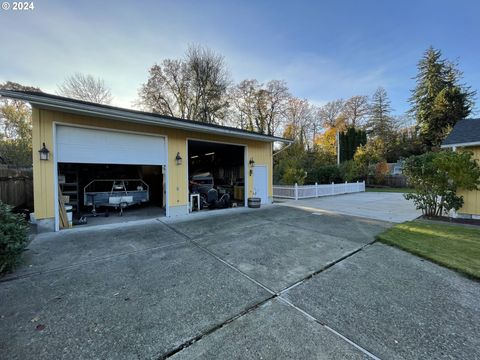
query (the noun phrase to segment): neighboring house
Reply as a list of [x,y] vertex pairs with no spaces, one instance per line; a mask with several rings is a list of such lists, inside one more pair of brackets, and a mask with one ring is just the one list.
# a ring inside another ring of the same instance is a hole
[[399,160],[395,163],[388,163],[389,173],[389,175],[402,175],[403,173],[403,165],[404,161],[403,160]]
[[[455,151],[462,149],[468,150],[474,154],[474,158],[480,163],[480,119],[464,119],[457,122],[457,123],[442,144],[441,148],[451,148]],[[475,190],[471,191],[460,191],[459,194],[463,196],[464,201],[464,205],[458,212],[458,216],[471,218],[472,217],[480,217],[480,190]]]
[[[190,180],[196,171],[212,171],[218,184],[233,188],[233,183],[244,182],[243,193],[238,202],[239,206],[247,205],[247,199],[253,196],[260,197],[263,204],[271,202],[273,196],[272,181],[273,163],[272,159],[273,141],[291,142],[285,139],[243,130],[110,106],[96,104],[38,92],[0,90],[0,95],[29,102],[32,106],[33,122],[32,140],[33,144],[34,214],[39,227],[43,230],[59,230],[59,187],[69,197],[68,202],[77,207],[86,205],[85,185],[95,179],[112,179],[139,178],[148,182],[151,197],[155,197],[160,210],[164,209],[166,216],[184,215],[189,213],[190,191]],[[41,160],[41,149],[48,150],[48,160]],[[143,186],[135,186],[137,190],[144,190]]]
[[402,175],[403,173],[403,167],[404,161],[400,160],[396,162],[398,163],[393,164],[392,175]]

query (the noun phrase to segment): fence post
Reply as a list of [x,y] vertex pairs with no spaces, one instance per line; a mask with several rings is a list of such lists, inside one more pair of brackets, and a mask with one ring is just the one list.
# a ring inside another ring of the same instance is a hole
[[315,197],[318,197],[318,184],[319,183],[315,182]]
[[363,180],[362,191],[365,192],[365,180]]
[[344,188],[344,193],[347,193],[347,181],[345,181]]
[[334,182],[332,182],[331,187],[331,195],[335,195],[335,186]]
[[358,179],[357,182],[357,192],[360,192],[360,187]]
[[294,191],[295,200],[298,200],[298,184],[296,183],[295,182]]

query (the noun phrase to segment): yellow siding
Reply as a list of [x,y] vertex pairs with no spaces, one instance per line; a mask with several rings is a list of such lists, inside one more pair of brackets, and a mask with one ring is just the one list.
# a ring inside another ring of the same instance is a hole
[[[169,206],[185,206],[188,202],[187,161],[187,139],[191,138],[201,140],[216,141],[247,146],[247,161],[253,157],[256,165],[266,165],[269,177],[269,187],[268,192],[269,196],[273,197],[272,172],[273,167],[272,152],[272,143],[262,142],[233,137],[173,129],[156,126],[129,123],[120,121],[91,117],[40,109],[33,107],[33,149],[34,197],[35,215],[37,219],[54,218],[54,173],[53,152],[54,148],[53,139],[53,122],[73,124],[103,128],[163,135],[168,138],[168,193]],[[40,161],[37,151],[41,148],[43,141],[51,152],[49,161]],[[247,172],[249,196],[253,196],[253,179]],[[181,166],[176,165],[175,158],[178,151],[184,160]]]
[[[467,214],[480,215],[480,190],[474,190],[472,191],[460,191],[459,194],[463,196],[464,202],[464,206],[457,212]],[[480,147],[474,147],[470,148],[465,149],[474,153],[474,157],[478,162],[480,166]]]

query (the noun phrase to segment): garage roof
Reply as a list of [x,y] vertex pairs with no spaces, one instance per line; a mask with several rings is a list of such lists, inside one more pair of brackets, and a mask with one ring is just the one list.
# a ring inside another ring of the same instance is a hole
[[457,122],[450,133],[443,142],[442,145],[443,148],[452,147],[479,146],[480,146],[480,119],[464,119]]
[[238,137],[251,139],[259,141],[271,142],[278,141],[288,143],[293,141],[284,138],[262,134],[237,128],[205,123],[197,121],[184,119],[152,113],[105,105],[83,101],[41,92],[27,91],[0,90],[0,95],[10,98],[23,100],[38,108],[47,109],[90,116],[94,116],[122,121],[147,124],[200,132]]

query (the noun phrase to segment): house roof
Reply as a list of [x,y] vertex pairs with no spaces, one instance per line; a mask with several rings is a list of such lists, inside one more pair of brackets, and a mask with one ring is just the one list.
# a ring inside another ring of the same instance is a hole
[[259,141],[270,142],[278,141],[288,143],[293,141],[284,138],[262,134],[256,132],[225,126],[214,124],[209,124],[198,121],[179,118],[152,113],[100,104],[59,96],[42,92],[26,91],[0,90],[0,95],[5,97],[27,101],[33,106],[38,108],[47,109],[90,116],[94,116],[122,121],[147,124],[214,134],[231,136],[250,139]]
[[480,146],[480,119],[464,119],[457,122],[450,133],[442,143],[442,148],[455,147]]

